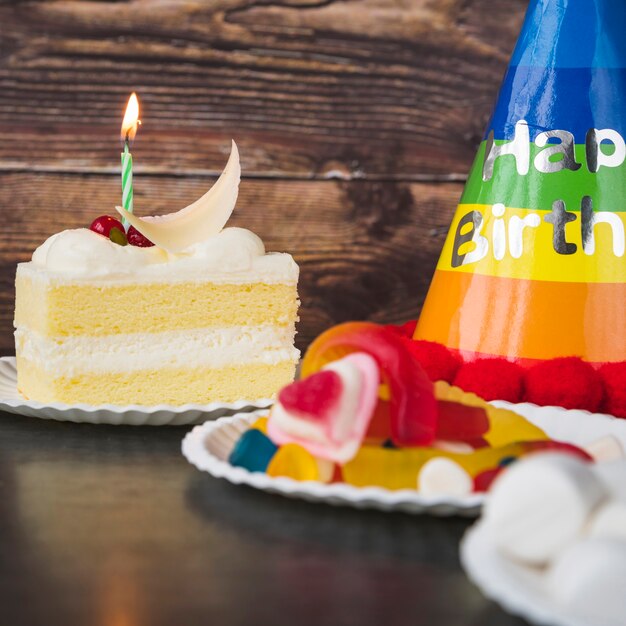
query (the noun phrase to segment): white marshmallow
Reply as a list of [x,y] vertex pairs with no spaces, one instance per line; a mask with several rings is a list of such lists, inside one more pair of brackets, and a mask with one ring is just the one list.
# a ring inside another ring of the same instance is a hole
[[621,500],[626,501],[626,462],[618,462],[603,463],[599,464],[594,467],[594,471],[596,474],[608,488],[612,497]]
[[554,562],[548,574],[549,589],[554,599],[570,614],[579,616],[583,620],[608,626],[623,625],[626,612],[626,542],[608,539],[591,538],[575,543],[564,551]]
[[626,542],[626,502],[618,500],[614,500],[601,506],[591,519],[586,533],[589,537],[613,539],[620,540]]
[[470,454],[474,452],[474,448],[470,445],[464,442],[452,441],[440,440],[436,440],[430,445],[434,448],[447,452],[458,454]]
[[318,458],[314,457],[318,467],[319,474],[318,481],[324,483],[330,483],[333,477],[335,469],[335,463],[326,459]]
[[421,494],[428,495],[439,495],[462,496],[470,494],[473,490],[473,478],[459,464],[450,459],[443,457],[439,457],[428,460],[422,467],[418,476],[418,490]]
[[541,453],[519,460],[498,478],[492,488],[485,508],[484,517],[498,549],[504,554],[525,563],[543,565],[580,536],[592,512],[607,497],[607,490],[588,464],[570,455],[555,453]]
[[612,434],[592,442],[584,447],[584,450],[597,462],[611,462],[620,460],[625,458],[624,449],[620,441]]

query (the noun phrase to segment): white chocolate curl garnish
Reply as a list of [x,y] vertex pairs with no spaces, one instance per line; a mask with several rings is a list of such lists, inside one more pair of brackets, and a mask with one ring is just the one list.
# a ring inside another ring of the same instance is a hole
[[119,214],[123,217],[142,234],[159,247],[173,253],[177,253],[220,233],[230,217],[237,201],[241,170],[237,145],[232,141],[231,153],[225,168],[217,181],[207,193],[190,205],[176,212],[161,216],[139,217],[119,206],[115,207]]

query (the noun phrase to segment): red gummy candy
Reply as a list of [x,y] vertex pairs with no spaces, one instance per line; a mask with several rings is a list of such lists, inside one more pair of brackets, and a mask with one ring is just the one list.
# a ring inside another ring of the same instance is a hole
[[460,358],[444,346],[435,342],[423,340],[407,340],[407,345],[411,351],[420,363],[430,379],[434,382],[441,380],[452,383],[457,372],[461,364]]
[[461,366],[454,380],[454,384],[464,390],[475,394],[487,401],[498,400],[503,400],[514,403],[520,402],[523,398],[524,378],[524,370],[518,365],[502,358],[488,358],[466,363]]
[[344,482],[343,477],[342,469],[341,465],[335,463],[333,473],[330,483],[339,483]]
[[481,407],[473,407],[454,402],[439,400],[437,401],[438,411],[438,419],[436,435],[437,439],[455,441],[480,440],[484,434],[488,432],[490,425],[486,411]]
[[417,360],[406,346],[406,342],[393,332],[377,324],[366,322],[350,322],[333,327],[318,337],[311,345],[303,361],[302,374],[306,376],[318,370],[328,362],[356,351],[367,353],[375,359],[381,371],[382,382],[386,385],[389,391],[389,410],[393,443],[399,446],[423,446],[431,444],[435,437],[437,411],[433,385]]
[[626,418],[626,362],[617,362],[615,363],[607,363],[600,368],[599,372],[604,384],[605,396],[603,410],[616,417],[622,418]]
[[490,488],[495,479],[505,468],[501,466],[492,469],[486,470],[478,474],[474,478],[474,492],[487,492]]
[[593,412],[599,410],[603,399],[604,393],[601,376],[592,366],[577,357],[564,357],[542,362],[530,368],[526,374],[526,399],[533,403],[544,406],[559,406],[568,409],[585,409]]
[[488,441],[481,437],[476,438],[468,438],[463,441],[476,450],[483,448],[491,447]]
[[556,451],[570,454],[584,461],[592,462],[593,458],[584,450],[572,444],[553,440],[540,440],[536,441],[529,441],[521,443],[526,450],[526,453]]
[[375,409],[366,434],[365,441],[366,445],[379,445],[392,438],[391,427],[391,422],[389,410],[389,402],[379,399]]
[[282,389],[278,396],[278,400],[286,410],[297,415],[318,417],[322,419],[327,419],[332,411],[336,406],[342,393],[343,385],[340,377],[335,371],[325,370],[314,374],[302,380],[294,382]]

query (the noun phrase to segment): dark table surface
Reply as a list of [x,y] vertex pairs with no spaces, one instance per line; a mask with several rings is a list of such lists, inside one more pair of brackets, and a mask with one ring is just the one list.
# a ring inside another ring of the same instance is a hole
[[504,613],[472,586],[459,566],[458,544],[470,521],[349,510],[288,500],[217,480],[190,467],[179,452],[186,428],[116,427],[68,424],[0,414],[0,626],[81,626],[308,625],[489,625],[518,626],[524,623]]

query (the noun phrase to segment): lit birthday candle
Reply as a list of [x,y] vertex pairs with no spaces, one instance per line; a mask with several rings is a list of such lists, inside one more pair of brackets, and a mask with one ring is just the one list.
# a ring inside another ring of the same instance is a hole
[[[130,143],[134,138],[137,132],[138,126],[142,123],[139,119],[139,106],[138,99],[134,91],[130,97],[128,102],[121,129],[121,137],[124,147],[121,157],[122,171],[122,205],[129,212],[133,213],[133,187],[132,164],[132,155],[130,151]],[[126,219],[123,220],[124,227],[128,230],[128,223]]]

